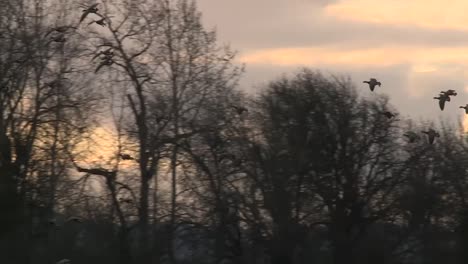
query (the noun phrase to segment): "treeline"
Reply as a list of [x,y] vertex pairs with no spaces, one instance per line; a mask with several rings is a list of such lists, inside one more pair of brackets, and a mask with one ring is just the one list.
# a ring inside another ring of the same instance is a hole
[[[218,46],[215,32],[203,27],[195,2],[184,0],[106,0],[90,9],[91,4],[82,8],[66,1],[0,0],[0,156],[0,258],[3,263],[67,263],[163,263],[269,263],[273,264],[312,263],[350,264],[355,263],[468,263],[468,208],[467,204],[468,146],[462,128],[414,122],[404,118],[386,118],[385,111],[395,112],[386,96],[362,97],[349,78],[323,75],[308,69],[299,70],[292,76],[272,80],[256,95],[246,95],[236,88],[244,68],[234,63],[236,53],[227,46]],[[87,147],[99,144],[92,135],[101,127],[113,132],[112,149],[92,154]],[[441,136],[431,145],[421,130],[437,129]],[[421,136],[409,141],[403,135],[410,130]]]

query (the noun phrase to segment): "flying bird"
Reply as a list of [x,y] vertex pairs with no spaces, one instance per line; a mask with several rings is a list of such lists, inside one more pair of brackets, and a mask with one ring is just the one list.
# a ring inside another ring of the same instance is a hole
[[376,85],[380,86],[379,87],[381,86],[381,82],[378,81],[374,78],[370,78],[370,80],[368,81],[363,81],[363,83],[365,83],[369,84],[369,87],[371,91],[374,91]]
[[98,20],[93,20],[92,22],[88,23],[88,26],[94,23],[95,23],[103,27],[106,26],[105,19],[106,18],[102,18]]
[[73,216],[71,217],[70,217],[65,221],[66,223],[71,222],[82,223],[82,219],[81,219],[78,217]]
[[119,201],[123,203],[126,203],[131,204],[132,203],[132,199],[119,198]]
[[232,105],[234,106],[230,106],[235,109],[238,114],[238,115],[242,115],[244,112],[248,112],[248,109],[244,107],[240,106],[236,106]]
[[58,264],[71,264],[71,261],[68,259],[63,259],[57,262],[55,263]]
[[52,227],[57,228],[55,229],[60,229],[60,226],[58,225],[56,220],[54,219],[49,219],[48,224]]
[[427,130],[429,131],[422,131],[420,132],[424,133],[428,136],[428,140],[430,144],[433,144],[435,139],[435,137],[440,137],[440,134],[434,130],[432,129]]
[[461,106],[458,108],[464,108],[465,109],[465,113],[468,114],[468,104],[464,105],[466,106]]
[[104,55],[103,59],[109,59],[113,57],[114,55],[113,48],[111,47],[106,50],[98,52],[91,60],[92,61],[101,55]]
[[66,42],[66,39],[63,34],[56,36],[51,38],[51,41],[59,43],[63,43]]
[[413,143],[419,140],[420,138],[420,136],[414,132],[413,131],[409,131],[404,134],[403,135],[408,138],[409,143]]
[[389,119],[396,117],[396,116],[395,114],[388,111],[386,111],[384,112],[380,113],[384,115]]
[[444,110],[445,104],[446,101],[450,101],[450,97],[449,96],[444,94],[440,94],[439,97],[435,97],[433,98],[439,100],[439,106],[442,111]]
[[103,60],[98,66],[95,71],[96,74],[103,66],[109,66],[113,64],[115,62],[110,58],[104,58]]
[[123,160],[133,160],[135,159],[128,154],[119,154],[120,158]]
[[44,37],[46,37],[50,34],[55,31],[56,32],[62,33],[62,34],[67,32],[70,29],[75,29],[75,30],[78,28],[71,26],[60,26],[52,28],[49,32],[46,33]]
[[97,4],[94,4],[86,8],[82,11],[83,13],[80,19],[80,20],[79,24],[80,23],[91,13],[97,14],[95,13],[97,13],[99,9],[96,7],[100,4],[99,3],[95,3]]
[[45,83],[45,85],[51,88],[57,88],[61,86],[61,84],[60,80],[53,80],[53,81]]

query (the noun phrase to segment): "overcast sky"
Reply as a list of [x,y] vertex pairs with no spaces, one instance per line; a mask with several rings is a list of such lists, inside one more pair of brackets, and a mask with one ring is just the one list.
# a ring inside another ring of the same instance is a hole
[[[293,0],[198,0],[198,6],[203,15],[204,25],[210,28],[216,27],[220,43],[230,43],[232,48],[239,51],[239,60],[246,63],[246,72],[241,83],[242,88],[252,91],[258,90],[264,82],[275,78],[284,73],[290,73],[303,66],[327,72],[349,75],[366,97],[372,94],[362,81],[374,77],[382,81],[382,87],[377,87],[377,93],[389,94],[392,103],[404,115],[410,115],[416,118],[462,118],[463,110],[458,106],[468,104],[468,17],[465,13],[468,8],[468,1],[464,0]],[[460,94],[447,104],[443,113],[439,110],[437,101],[433,99],[441,90],[454,89]]]

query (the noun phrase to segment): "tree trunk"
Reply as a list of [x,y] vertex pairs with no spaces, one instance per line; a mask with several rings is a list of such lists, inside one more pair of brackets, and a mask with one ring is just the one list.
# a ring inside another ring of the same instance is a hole
[[149,182],[146,178],[146,174],[142,178],[140,189],[140,205],[139,224],[140,246],[142,253],[142,263],[149,263],[150,255],[149,237],[148,234],[149,230],[148,211],[148,204],[149,186]]
[[334,264],[354,264],[353,246],[350,242],[350,238],[348,233],[346,231],[345,225],[343,221],[339,221],[336,225],[331,227],[332,228],[331,232],[332,236],[333,250],[332,249],[333,261]]
[[463,209],[463,211],[460,217],[459,232],[458,254],[459,252],[459,263],[464,263],[462,264],[468,263],[468,213],[468,209]]

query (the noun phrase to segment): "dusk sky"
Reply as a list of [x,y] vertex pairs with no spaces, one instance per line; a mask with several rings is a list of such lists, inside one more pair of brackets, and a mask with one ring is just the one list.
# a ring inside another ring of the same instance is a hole
[[[409,115],[417,119],[460,118],[464,112],[459,106],[468,103],[468,19],[465,12],[468,8],[468,1],[464,0],[378,0],[198,0],[198,6],[203,15],[203,20],[206,27],[211,28],[216,27],[220,44],[230,43],[232,48],[239,51],[238,60],[246,63],[246,72],[241,83],[241,88],[254,92],[266,82],[280,76],[284,73],[292,73],[303,66],[329,73],[349,75],[365,97],[372,95],[367,86],[361,82],[373,76],[382,82],[382,87],[377,87],[376,92],[388,94],[393,105],[404,115]],[[445,110],[441,112],[434,97],[442,90],[455,89],[459,94],[448,103]]]

